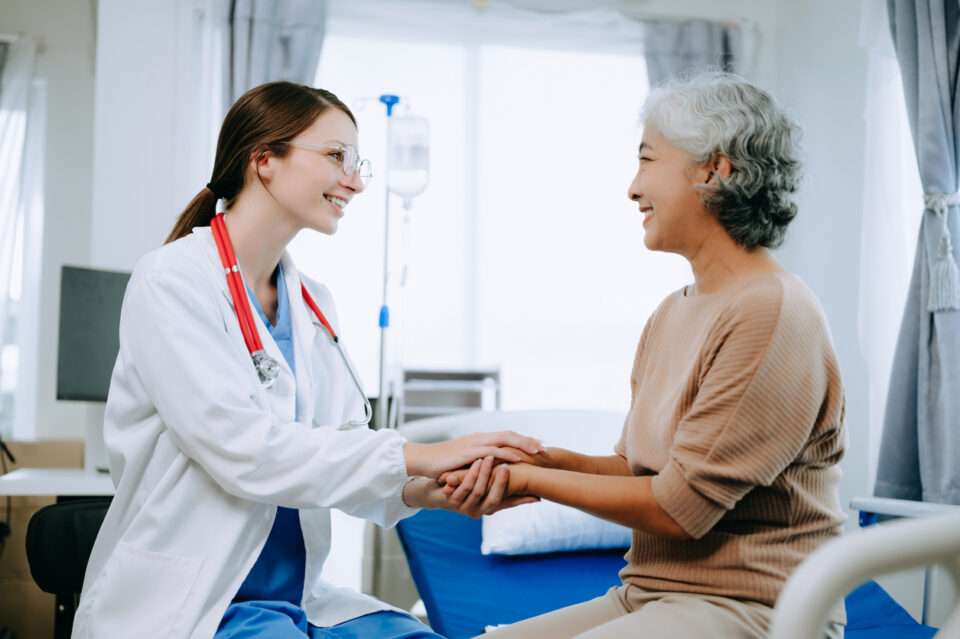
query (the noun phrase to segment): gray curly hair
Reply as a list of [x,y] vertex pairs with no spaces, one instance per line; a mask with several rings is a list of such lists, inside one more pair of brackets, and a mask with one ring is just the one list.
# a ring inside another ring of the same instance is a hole
[[704,204],[717,214],[722,225],[733,240],[746,248],[766,247],[775,248],[782,245],[788,224],[796,217],[797,207],[791,198],[799,187],[801,178],[800,141],[801,130],[783,111],[769,94],[734,74],[716,71],[677,76],[654,88],[643,106],[641,119],[644,124],[653,126],[671,144],[687,152],[698,167],[707,164],[719,151],[729,159],[733,170],[727,179],[717,179],[717,186],[700,185]]

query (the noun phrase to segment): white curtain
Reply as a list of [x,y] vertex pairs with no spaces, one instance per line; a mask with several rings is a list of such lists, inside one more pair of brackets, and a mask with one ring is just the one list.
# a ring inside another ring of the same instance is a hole
[[[450,2],[442,0],[329,0],[329,32],[344,36],[392,39],[409,39],[435,43],[500,45],[602,53],[636,55],[644,52],[645,38],[650,22],[624,10],[594,6],[589,1],[557,3],[526,0],[491,0],[480,7],[468,2]],[[749,78],[753,74],[757,41],[756,23],[742,19],[733,24],[716,25],[726,31],[730,39],[729,46],[737,60],[736,71]]]
[[898,63],[891,39],[885,0],[862,0],[860,43],[868,52],[867,96],[864,116],[865,130],[863,205],[860,246],[859,336],[861,349],[869,374],[869,478],[875,478],[890,373],[910,278],[921,216],[922,191],[911,139]]
[[23,219],[25,194],[23,185],[25,172],[23,163],[31,89],[33,80],[36,46],[31,39],[21,38],[8,44],[0,77],[0,347],[8,341],[5,335],[10,309],[12,280],[19,267],[15,260],[17,235]]
[[520,8],[507,2],[492,0],[480,8],[469,2],[440,2],[428,0],[329,0],[329,31],[338,35],[372,38],[416,40],[435,43],[501,45],[632,54],[643,53],[643,23],[612,9],[598,8],[559,12]]
[[649,22],[646,27],[645,54],[650,85],[657,85],[674,74],[695,69],[717,68],[735,73],[739,67],[739,27],[703,20],[692,20],[685,22]]
[[284,80],[313,85],[325,30],[326,0],[203,0],[186,9],[191,13],[184,44],[190,51],[178,75],[182,98],[177,104],[180,142],[179,146],[187,150],[175,173],[178,201],[188,202],[202,187],[211,174],[219,130],[225,114],[236,99],[250,88],[269,81]]
[[315,76],[325,29],[326,11],[326,0],[232,0],[230,14],[231,33],[230,64],[230,79],[231,103],[250,88],[270,81],[287,80],[304,84],[311,84]]

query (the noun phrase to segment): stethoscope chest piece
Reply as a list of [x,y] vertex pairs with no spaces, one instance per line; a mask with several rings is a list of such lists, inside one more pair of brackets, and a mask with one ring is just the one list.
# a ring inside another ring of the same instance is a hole
[[277,361],[268,355],[265,350],[258,350],[250,354],[258,374],[260,381],[265,388],[269,389],[275,384],[280,372],[280,367]]

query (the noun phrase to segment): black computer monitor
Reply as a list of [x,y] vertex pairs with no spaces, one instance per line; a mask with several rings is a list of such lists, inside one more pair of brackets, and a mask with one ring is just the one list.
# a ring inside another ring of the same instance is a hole
[[122,302],[130,273],[69,266],[62,266],[61,282],[57,390],[57,400],[106,401],[111,375],[119,349],[118,329]]

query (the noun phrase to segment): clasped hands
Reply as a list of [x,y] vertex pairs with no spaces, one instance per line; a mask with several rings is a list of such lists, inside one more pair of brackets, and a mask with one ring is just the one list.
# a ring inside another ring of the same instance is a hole
[[475,518],[517,505],[539,501],[538,497],[526,494],[526,470],[532,465],[542,465],[545,450],[540,441],[509,431],[493,433],[476,433],[438,444],[422,444],[408,443],[403,446],[409,475],[417,475],[404,486],[403,497],[405,503],[414,507],[447,509]]

